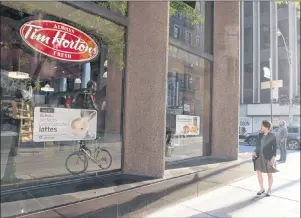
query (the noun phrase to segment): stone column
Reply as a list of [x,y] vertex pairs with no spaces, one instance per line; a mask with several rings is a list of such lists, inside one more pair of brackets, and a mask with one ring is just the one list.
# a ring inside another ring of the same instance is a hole
[[213,84],[213,92],[212,101],[213,105],[212,118],[212,156],[234,159],[238,159],[238,135],[239,109],[240,73],[239,66],[240,28],[240,12],[239,1],[216,1],[214,7],[214,61]]
[[129,1],[129,21],[127,41],[126,64],[127,64],[125,90],[124,139],[124,162],[123,169],[125,173],[158,177],[163,177],[165,168],[164,159],[166,108],[167,66],[168,60],[169,1],[143,1],[145,2]]

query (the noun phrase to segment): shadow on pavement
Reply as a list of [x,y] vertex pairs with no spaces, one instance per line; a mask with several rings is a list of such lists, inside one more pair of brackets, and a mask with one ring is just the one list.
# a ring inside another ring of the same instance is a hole
[[[208,211],[204,211],[199,214],[197,214],[189,217],[194,218],[201,217],[202,213],[203,215],[204,213],[214,217],[218,216],[219,217],[232,217],[230,214],[236,211],[255,203],[264,198],[266,197],[264,196],[253,196],[255,197],[251,197],[245,200],[235,204],[223,207],[214,210]],[[292,185],[297,182],[293,181],[292,181],[280,186],[272,190],[274,191],[272,192],[277,191],[283,189]],[[253,194],[256,195],[256,193]]]
[[[175,192],[181,192],[184,188],[189,186],[195,183],[209,178],[218,175],[226,170],[230,170],[241,165],[251,162],[248,160],[231,166],[225,167],[209,174],[204,176],[200,176],[197,172],[194,176],[190,181],[184,182],[178,182],[178,184],[167,188],[162,188],[160,184],[157,188],[159,191],[153,191],[153,190],[149,193],[144,194],[136,192],[136,196],[125,202],[118,205],[118,216],[137,217],[144,217],[148,214],[147,211],[153,210],[157,210],[167,205],[172,205],[175,199],[170,201],[164,200],[164,204],[162,200],[171,195]],[[76,217],[90,217],[88,218],[97,217],[103,217],[103,214],[107,214],[117,205],[112,205],[103,209],[96,210],[85,214],[80,214],[82,215]],[[179,181],[181,180],[181,177],[178,177]],[[194,191],[197,192],[197,190]]]
[[[98,180],[89,180],[85,182],[80,182],[72,184],[64,184],[66,185],[47,188],[43,188],[28,190],[29,195],[25,195],[19,193],[3,195],[1,197],[1,203],[24,200],[32,196],[38,201],[42,197],[48,197],[48,199],[54,195],[64,198],[63,194],[66,194],[80,192],[97,189],[113,188],[118,191],[112,192],[118,196],[123,195],[125,198],[125,191],[129,191],[133,197],[128,198],[123,202],[115,203],[105,208],[99,209],[98,204],[93,207],[98,209],[87,213],[82,214],[78,217],[98,217],[102,216],[110,211],[114,211],[117,203],[118,216],[122,216],[124,215],[131,216],[131,214],[136,214],[139,210],[142,214],[146,209],[156,209],[161,208],[165,204],[156,204],[155,208],[151,208],[151,205],[162,200],[175,192],[180,191],[179,195],[187,197],[181,190],[195,183],[206,179],[245,164],[250,163],[250,159],[236,164],[218,169],[213,172],[203,176],[200,176],[196,171],[195,175],[181,176],[175,179],[161,180],[161,184],[151,183],[151,187],[155,188],[156,190],[149,192],[149,187],[147,186],[140,185],[140,188],[144,189],[144,193],[138,193],[137,188],[138,186],[125,190],[118,190],[118,186],[121,184],[126,184],[126,181],[119,177],[119,181],[111,182],[105,181],[101,182]],[[96,197],[87,197],[81,200],[73,199],[74,201],[62,204],[58,204],[55,206],[51,206],[47,207],[42,210],[30,211],[29,213],[38,212],[46,209],[55,209],[55,211],[65,206],[70,207],[71,210],[75,208],[80,208],[81,204],[74,205],[75,203],[84,202],[88,200],[106,198],[106,195],[101,195],[101,191]],[[128,180],[127,184],[131,184],[134,182],[132,177],[132,180]],[[168,205],[173,203],[175,201],[169,200]],[[145,178],[141,178],[141,182],[148,180]],[[194,194],[197,194],[198,190],[196,187]],[[114,177],[109,179],[114,181]],[[165,184],[166,189],[162,184]],[[188,177],[189,181],[186,181]],[[135,182],[140,182],[136,180]],[[186,179],[182,178],[186,177]]]
[[165,169],[167,170],[184,168],[195,167],[199,167],[203,165],[217,163],[221,163],[230,161],[230,160],[214,158],[210,157],[204,157],[202,158],[198,157],[196,158],[192,158],[179,161],[168,163],[166,163],[166,165]]

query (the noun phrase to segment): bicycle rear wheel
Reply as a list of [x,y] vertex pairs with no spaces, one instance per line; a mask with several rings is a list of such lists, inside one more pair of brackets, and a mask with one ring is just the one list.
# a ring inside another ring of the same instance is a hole
[[110,153],[105,149],[101,149],[99,150],[98,150],[95,156],[95,158],[98,162],[98,166],[102,169],[107,169],[111,166],[112,162],[112,157]]
[[68,172],[75,175],[78,174],[85,172],[88,166],[88,160],[87,156],[84,152],[78,151],[76,151],[68,156],[65,162],[65,166]]

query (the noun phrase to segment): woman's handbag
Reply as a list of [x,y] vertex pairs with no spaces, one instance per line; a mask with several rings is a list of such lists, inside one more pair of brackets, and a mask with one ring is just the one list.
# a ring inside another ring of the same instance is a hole
[[256,162],[257,158],[258,160],[258,154],[257,156],[252,158],[254,169],[255,172],[256,170],[256,166],[255,168]]

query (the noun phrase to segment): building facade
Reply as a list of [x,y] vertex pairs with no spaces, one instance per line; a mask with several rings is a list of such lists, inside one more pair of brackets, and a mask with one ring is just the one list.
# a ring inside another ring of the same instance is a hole
[[[279,108],[278,99],[281,95],[289,96],[289,90],[291,85],[293,96],[300,95],[300,18],[297,17],[297,10],[293,2],[286,4],[278,4],[275,2],[260,2],[244,1],[241,5],[241,36],[243,40],[241,40],[241,88],[240,86],[241,97],[240,102],[242,106],[248,108],[254,106],[248,104],[258,104],[257,109],[262,111],[258,118],[269,118],[269,112],[264,112],[265,104],[270,104],[270,89],[261,89],[261,82],[269,81],[269,78],[265,77],[263,68],[266,67],[272,71],[272,80],[282,80],[284,85],[280,88],[273,89],[275,107]],[[284,119],[289,122],[288,110],[285,106],[275,111],[275,124],[280,119]],[[299,106],[295,106],[292,125],[300,125],[300,113]],[[253,111],[244,110],[247,112],[240,115],[243,117],[254,117]],[[292,78],[290,83],[290,65],[291,61]],[[268,62],[271,57],[271,63]]]
[[[239,2],[196,2],[197,9],[204,20],[201,24],[192,25],[187,18],[176,13],[170,18],[169,13],[170,7],[169,2],[127,2],[119,7],[106,8],[103,3],[91,2],[1,2],[1,191],[7,195],[27,187],[41,187],[73,181],[84,177],[107,176],[113,173],[162,178],[165,171],[165,163],[209,156],[231,159],[238,159],[238,139],[233,135],[238,135],[239,91],[239,65],[240,17]],[[3,208],[7,216],[11,216],[9,206]]]

